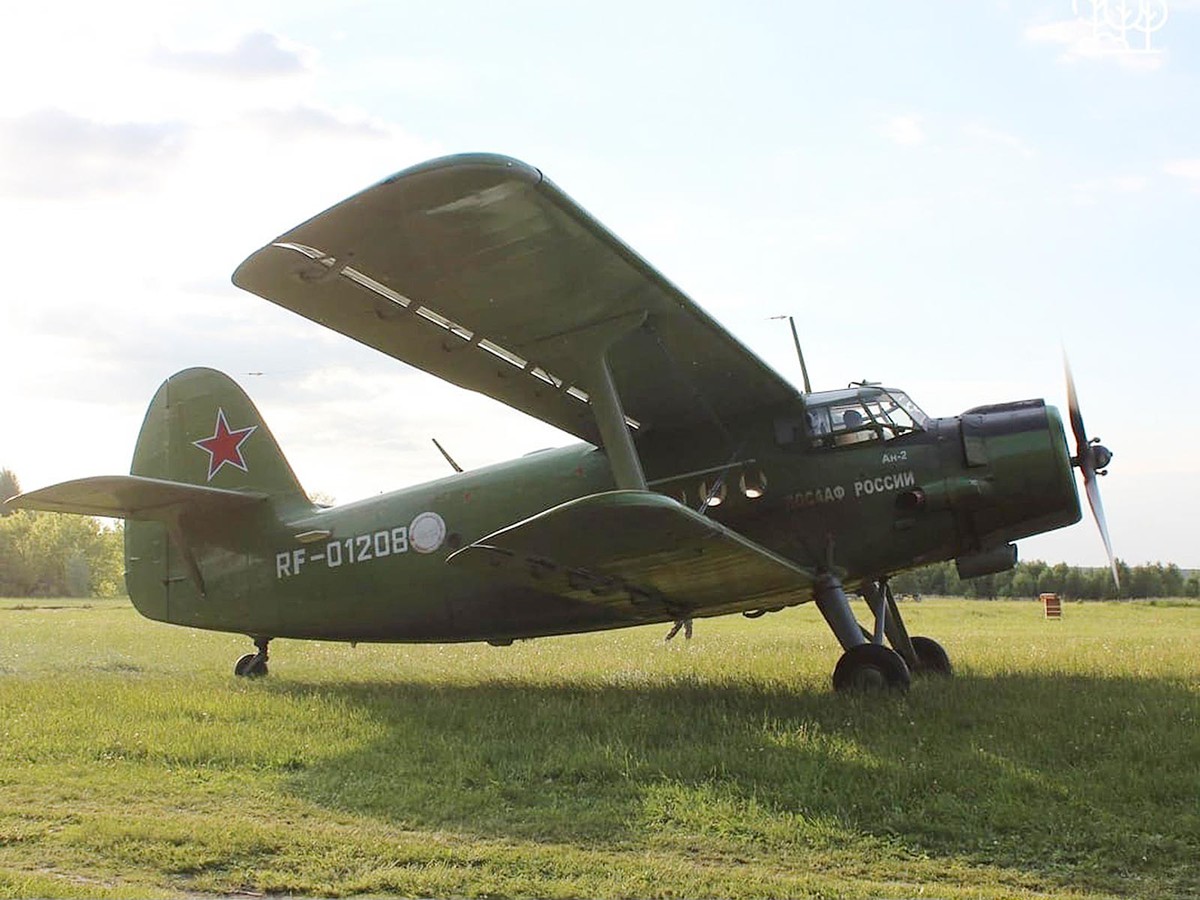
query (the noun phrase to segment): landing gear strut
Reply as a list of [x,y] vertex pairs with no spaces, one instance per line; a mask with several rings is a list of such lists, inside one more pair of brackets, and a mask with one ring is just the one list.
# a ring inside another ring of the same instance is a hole
[[864,593],[877,618],[885,616],[884,631],[888,641],[904,659],[911,672],[918,675],[952,675],[952,667],[947,653],[941,645],[931,638],[920,636],[909,636],[888,581],[886,578],[864,585]]
[[[845,651],[835,667],[833,682],[835,690],[908,690],[913,673],[951,674],[951,665],[945,650],[930,638],[909,636],[886,579],[864,584],[864,595],[875,616],[873,632],[858,624],[840,580],[829,572],[819,577],[815,586],[816,604]],[[884,645],[885,637],[891,647]]]
[[238,659],[233,670],[236,676],[252,678],[265,677],[268,673],[268,646],[271,638],[255,638],[254,643],[257,649],[256,653],[247,654]]

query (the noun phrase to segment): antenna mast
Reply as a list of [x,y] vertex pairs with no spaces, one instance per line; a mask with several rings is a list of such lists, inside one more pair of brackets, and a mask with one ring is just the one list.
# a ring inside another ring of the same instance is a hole
[[804,386],[804,394],[812,393],[812,390],[807,369],[799,340],[793,316],[786,316],[780,315],[769,318],[777,320],[786,318],[789,323],[791,330],[797,355],[801,369]]

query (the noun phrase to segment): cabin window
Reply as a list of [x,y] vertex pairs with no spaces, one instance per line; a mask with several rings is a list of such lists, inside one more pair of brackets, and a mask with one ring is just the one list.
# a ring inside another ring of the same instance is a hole
[[748,499],[754,500],[760,498],[765,494],[767,481],[764,473],[760,470],[743,472],[739,480],[739,487],[742,494]]
[[727,493],[727,488],[724,480],[722,479],[715,483],[711,483],[706,480],[700,482],[698,489],[698,494],[704,507],[713,508],[721,505],[725,500]]

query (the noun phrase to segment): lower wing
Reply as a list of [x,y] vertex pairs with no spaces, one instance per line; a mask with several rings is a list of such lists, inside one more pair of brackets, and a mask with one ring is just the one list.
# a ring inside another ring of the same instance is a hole
[[495,577],[580,601],[628,606],[634,614],[659,617],[664,611],[677,618],[776,608],[806,601],[816,573],[798,566],[666,496],[642,491],[616,491],[591,495],[562,504],[485,537],[449,556],[448,563],[491,573]]

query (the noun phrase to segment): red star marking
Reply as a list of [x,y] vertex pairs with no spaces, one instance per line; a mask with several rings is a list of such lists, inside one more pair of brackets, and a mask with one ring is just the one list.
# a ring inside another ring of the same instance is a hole
[[219,408],[214,433],[211,437],[193,442],[195,446],[210,454],[207,480],[211,481],[224,465],[229,464],[244,472],[249,472],[241,452],[241,446],[258,427],[254,425],[242,429],[230,430],[223,409]]

